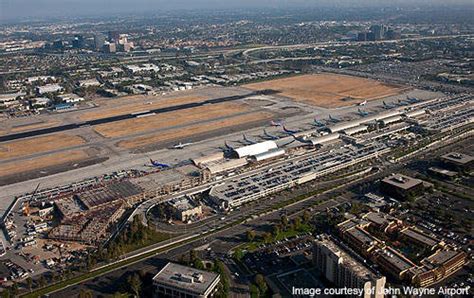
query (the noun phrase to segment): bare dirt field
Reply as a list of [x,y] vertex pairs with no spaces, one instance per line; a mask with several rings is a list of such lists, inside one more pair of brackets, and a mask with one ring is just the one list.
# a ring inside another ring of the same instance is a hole
[[373,80],[350,76],[326,73],[323,74],[303,75],[243,85],[243,87],[254,90],[258,90],[269,89],[279,91],[281,95],[316,106],[328,108],[332,108],[355,104],[367,100],[372,100],[398,94],[405,89],[399,86],[385,84],[377,81]]
[[62,152],[53,154],[45,156],[22,161],[20,167],[18,162],[12,162],[0,165],[0,176],[5,176],[25,172],[29,171],[42,169],[51,166],[63,164],[69,162],[77,162],[88,158],[87,153],[81,150],[74,150],[76,151]]
[[12,158],[22,156],[27,156],[32,154],[44,152],[78,145],[86,143],[84,139],[78,136],[70,135],[61,133],[44,136],[32,138],[0,144],[0,160]]
[[273,117],[272,113],[262,112],[256,112],[232,117],[226,119],[213,121],[203,124],[197,124],[188,126],[184,129],[173,129],[157,134],[141,137],[119,142],[118,146],[123,148],[132,149],[143,147],[151,144],[186,138],[202,133],[207,133],[216,130],[228,127],[236,126],[240,124],[245,123],[262,120],[269,119]]
[[[133,96],[122,98],[118,100],[110,99],[109,102],[100,107],[96,108],[89,112],[86,112],[79,116],[79,120],[85,121],[108,117],[133,113],[171,106],[188,103],[204,101],[208,98],[202,96],[191,95],[187,96],[184,96],[173,98],[147,97],[141,96]],[[138,99],[143,100],[147,100],[143,102],[138,101]]]
[[142,118],[136,118],[95,126],[94,130],[105,137],[119,137],[147,131],[180,125],[184,125],[199,121],[211,120],[216,118],[229,116],[249,111],[248,106],[238,103],[222,103],[224,104],[207,105],[184,110],[159,114]]

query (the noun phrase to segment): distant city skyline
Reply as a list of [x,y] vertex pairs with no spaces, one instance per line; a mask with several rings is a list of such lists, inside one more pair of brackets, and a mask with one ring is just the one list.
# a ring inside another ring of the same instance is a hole
[[474,8],[474,2],[469,0],[393,0],[388,3],[384,0],[261,0],[257,1],[249,0],[240,0],[236,1],[224,0],[176,0],[171,2],[160,0],[137,0],[133,1],[127,0],[0,0],[0,21],[11,20],[16,20],[24,18],[38,18],[82,16],[91,16],[106,15],[129,13],[149,13],[181,9],[224,9],[245,8],[266,7],[270,8],[299,7],[337,6],[340,7],[349,6],[353,7],[360,6],[384,6],[411,5],[472,5]]

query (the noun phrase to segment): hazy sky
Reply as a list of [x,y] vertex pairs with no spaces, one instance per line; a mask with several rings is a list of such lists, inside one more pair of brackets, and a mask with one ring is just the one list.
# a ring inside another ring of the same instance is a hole
[[195,8],[208,9],[242,8],[257,7],[271,7],[273,8],[295,6],[312,6],[316,7],[319,5],[362,5],[364,6],[372,4],[379,5],[396,4],[405,4],[422,3],[426,4],[441,3],[449,5],[457,3],[462,4],[473,4],[474,0],[0,0],[0,21],[4,20],[21,19],[27,17],[50,17],[73,16],[91,16],[131,12],[129,13],[158,12],[161,10],[182,9],[197,9]]

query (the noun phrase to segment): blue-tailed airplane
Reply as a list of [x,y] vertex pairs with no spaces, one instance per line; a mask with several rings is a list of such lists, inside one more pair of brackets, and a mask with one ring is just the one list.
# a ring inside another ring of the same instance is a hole
[[264,134],[265,138],[272,140],[276,140],[280,138],[274,135],[272,135],[269,133],[264,129],[263,132],[264,130]]
[[320,127],[325,127],[325,124],[322,122],[316,119],[314,119],[314,122],[315,126]]
[[166,164],[157,162],[157,161],[150,158],[150,162],[152,167],[163,168],[170,168],[170,166]]
[[359,108],[358,110],[358,114],[362,116],[363,117],[368,115],[369,113],[369,112],[362,110]]
[[285,133],[286,133],[291,135],[296,133],[299,131],[287,129],[285,126],[282,126],[283,129]]
[[398,105],[404,106],[410,104],[407,102],[399,99],[398,101]]
[[395,105],[390,103],[388,105],[385,101],[381,102],[383,103],[383,107],[386,109],[391,109],[395,107]]
[[332,122],[340,122],[340,119],[334,117],[330,115],[329,115],[328,119]]
[[414,97],[411,97],[407,96],[407,100],[411,103],[415,103],[419,101],[420,100]]
[[258,143],[254,141],[247,138],[247,137],[244,133],[243,135],[243,140],[248,143],[251,144],[255,144]]
[[225,148],[228,150],[234,150],[234,148],[229,145],[228,144],[226,140],[225,142]]

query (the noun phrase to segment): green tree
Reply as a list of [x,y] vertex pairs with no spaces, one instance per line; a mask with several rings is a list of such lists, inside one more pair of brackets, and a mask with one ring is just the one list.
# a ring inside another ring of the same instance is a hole
[[263,235],[263,241],[266,243],[270,243],[272,240],[272,234],[267,232],[266,231]]
[[228,295],[230,288],[230,283],[229,278],[225,270],[224,266],[225,266],[223,262],[217,259],[214,263],[213,267],[213,271],[219,274],[221,279],[221,283],[220,287],[218,291],[219,292],[218,297],[228,297]]
[[307,210],[305,210],[303,214],[303,221],[305,224],[309,223],[309,222],[311,218],[311,213]]
[[282,215],[281,218],[281,222],[283,229],[285,229],[286,230],[288,226],[289,221],[287,216],[286,215]]
[[26,280],[28,288],[30,292],[32,291],[33,281],[31,277],[28,277]]
[[255,238],[256,234],[254,230],[247,230],[246,235],[247,241],[252,242]]
[[14,282],[11,288],[11,291],[14,297],[17,297],[18,295],[19,290],[18,283],[16,282]]
[[273,225],[272,230],[272,234],[274,238],[277,238],[281,231],[280,226],[278,225]]
[[293,223],[294,227],[294,229],[298,231],[299,230],[302,228],[302,222],[300,217],[298,216],[294,219]]
[[191,262],[192,264],[197,257],[197,254],[195,250],[190,250],[189,255],[190,264]]
[[134,274],[128,277],[127,280],[130,290],[131,290],[135,297],[139,297],[140,295],[139,296],[142,286],[142,282],[138,274],[136,273],[134,273]]
[[243,258],[245,254],[242,250],[243,249],[237,248],[234,252],[233,256],[234,256],[235,259],[239,261]]
[[249,289],[250,293],[250,297],[253,298],[259,298],[260,296],[260,292],[258,288],[255,284],[250,284]]
[[2,292],[1,293],[1,297],[4,298],[8,298],[12,297],[12,296],[11,292],[9,288],[4,288]]
[[258,274],[255,277],[255,282],[258,287],[259,291],[262,294],[260,295],[265,295],[266,291],[267,293],[268,288],[267,284],[263,276],[264,275]]
[[78,298],[92,298],[93,296],[92,292],[89,290],[81,289],[78,295]]
[[45,278],[44,275],[41,275],[38,282],[40,287],[41,287],[41,288],[45,286],[46,284],[47,283]]

